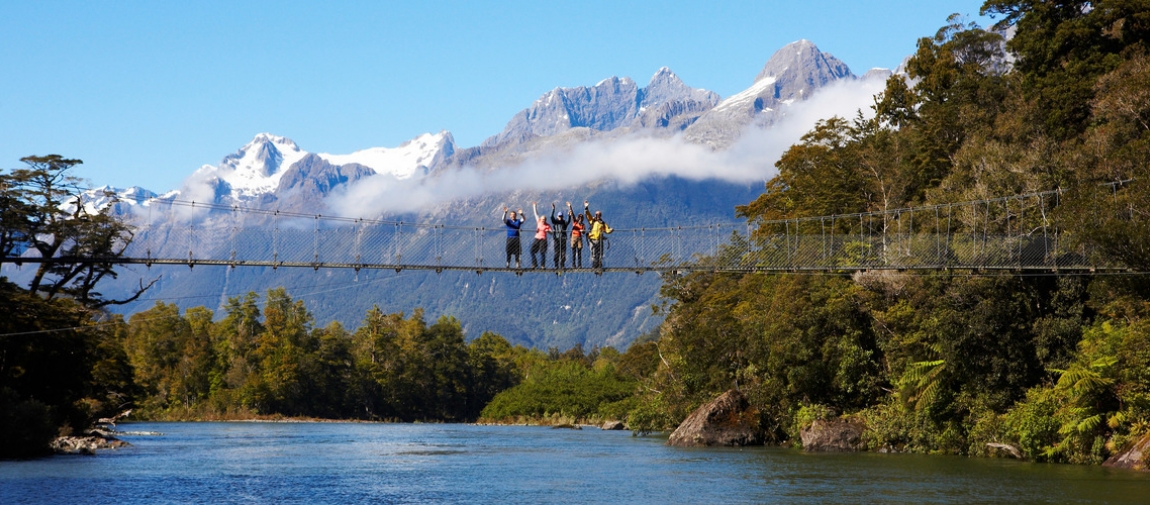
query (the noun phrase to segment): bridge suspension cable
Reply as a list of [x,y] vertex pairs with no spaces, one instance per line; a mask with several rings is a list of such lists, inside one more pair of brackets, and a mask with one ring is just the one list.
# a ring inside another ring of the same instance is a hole
[[[607,237],[603,268],[591,269],[590,252],[586,250],[582,269],[573,264],[569,248],[562,268],[556,268],[553,238],[549,240],[544,263],[532,270],[531,230],[523,229],[521,269],[506,257],[505,226],[475,226],[346,217],[166,199],[147,201],[148,212],[136,214],[136,239],[124,245],[122,258],[75,258],[83,261],[154,265],[223,265],[236,267],[388,269],[532,272],[686,272],[690,271],[767,272],[848,272],[866,270],[942,270],[1076,272],[1121,271],[1123,266],[1107,263],[1088,245],[1066,241],[1050,216],[1060,203],[1061,191],[1047,191],[978,200],[859,213],[746,222],[742,221],[654,227],[617,228]],[[45,262],[27,253],[22,257],[0,258],[0,262]]]

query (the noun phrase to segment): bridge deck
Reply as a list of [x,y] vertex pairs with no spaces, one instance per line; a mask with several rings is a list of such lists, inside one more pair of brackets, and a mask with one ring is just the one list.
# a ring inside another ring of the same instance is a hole
[[[394,270],[400,272],[405,270],[447,272],[471,272],[482,274],[487,272],[523,274],[551,274],[556,275],[579,274],[632,273],[680,274],[694,272],[733,273],[835,273],[846,274],[871,271],[924,271],[970,273],[1080,274],[1123,273],[1137,273],[1132,269],[1121,267],[1102,267],[1078,265],[1065,266],[1017,265],[1013,266],[991,265],[974,266],[970,265],[918,265],[906,267],[892,266],[753,266],[739,267],[690,264],[671,266],[581,268],[525,268],[482,266],[316,262],[265,261],[173,258],[86,258],[57,258],[53,260],[97,264],[124,264],[152,266],[177,266],[193,268],[199,266],[250,267],[300,269],[314,269]],[[33,257],[0,257],[0,263],[25,264],[37,264],[46,262],[43,258]]]

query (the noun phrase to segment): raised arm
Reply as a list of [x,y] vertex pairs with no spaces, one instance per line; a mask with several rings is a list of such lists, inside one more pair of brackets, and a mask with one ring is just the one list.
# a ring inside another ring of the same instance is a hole
[[532,207],[534,216],[537,221],[540,217],[537,210],[537,202],[532,202]]
[[503,208],[502,221],[506,222],[508,217],[508,212],[509,210],[506,206]]

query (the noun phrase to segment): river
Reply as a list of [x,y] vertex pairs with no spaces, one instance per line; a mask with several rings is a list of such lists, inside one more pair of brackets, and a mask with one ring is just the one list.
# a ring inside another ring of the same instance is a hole
[[632,437],[629,432],[528,427],[427,424],[319,423],[133,423],[120,425],[120,430],[162,432],[160,436],[122,436],[133,446],[99,453],[96,457],[58,456],[36,460],[0,462],[0,504],[43,503],[81,504],[168,503],[628,503],[647,504],[694,503],[1150,503],[1150,475],[1096,467],[1038,464],[998,459],[974,459],[944,456],[863,454],[810,454],[784,448],[688,449],[666,447],[659,437]]

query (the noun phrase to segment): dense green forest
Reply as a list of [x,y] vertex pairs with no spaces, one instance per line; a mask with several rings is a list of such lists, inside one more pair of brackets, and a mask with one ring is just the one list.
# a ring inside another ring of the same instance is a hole
[[[665,280],[663,293],[670,303],[658,343],[662,364],[643,383],[640,404],[629,416],[633,430],[673,429],[693,408],[734,386],[749,396],[769,440],[793,443],[804,424],[821,417],[844,416],[864,424],[869,448],[983,455],[989,442],[1010,443],[1034,460],[1097,463],[1150,430],[1150,279],[1145,276],[1150,255],[1150,57],[1150,1],[1049,2],[991,0],[982,9],[1018,30],[1005,46],[1017,57],[1008,71],[1000,34],[954,18],[933,37],[921,39],[907,66],[909,82],[896,74],[875,101],[872,117],[824,120],[776,163],[780,172],[761,197],[737,210],[766,234],[774,231],[770,220],[885,210],[1055,189],[1065,191],[1053,218],[1066,236],[1130,267],[1128,276],[926,274],[871,272],[845,276],[694,274]],[[1008,226],[1005,215],[990,216],[991,228]]]
[[[159,419],[226,419],[280,416],[371,420],[457,422],[483,418],[495,421],[538,421],[555,416],[577,419],[627,414],[619,408],[598,412],[601,405],[633,398],[639,373],[632,353],[625,356],[611,348],[584,351],[580,345],[563,352],[553,348],[547,352],[511,345],[501,336],[487,332],[467,342],[459,322],[447,316],[428,326],[420,310],[408,317],[370,309],[358,329],[350,332],[337,323],[316,327],[302,300],[294,300],[281,289],[272,289],[261,302],[255,293],[229,300],[219,321],[210,309],[198,307],[181,312],[177,306],[158,302],[152,309],[132,315],[121,328],[117,347],[122,348],[134,373],[136,417]],[[509,394],[496,395],[517,385]]]
[[[443,317],[428,326],[419,310],[409,316],[372,309],[354,331],[335,324],[318,327],[304,304],[281,289],[230,299],[221,313],[160,303],[125,320],[107,315],[94,281],[114,273],[108,265],[54,265],[30,289],[0,282],[0,345],[0,428],[31,448],[8,454],[35,454],[38,441],[125,408],[136,408],[138,418],[215,419],[273,415],[412,421],[575,422],[623,418],[636,433],[673,429],[697,406],[734,387],[748,396],[768,442],[794,444],[803,425],[820,418],[844,417],[865,425],[864,442],[870,449],[984,455],[990,442],[1016,445],[1028,459],[1096,464],[1150,430],[1150,178],[1150,0],[1069,1],[989,0],[982,9],[1016,30],[1008,42],[1000,34],[953,17],[935,36],[921,39],[904,75],[892,76],[868,115],[826,119],[783,155],[763,195],[737,210],[758,228],[754,241],[776,232],[778,219],[877,211],[1047,190],[1063,192],[1048,218],[1070,239],[1130,268],[1125,274],[1089,275],[871,272],[819,275],[700,273],[664,277],[664,324],[626,349],[532,350],[486,332],[468,342],[458,321]],[[80,238],[70,242],[97,249],[131,232],[100,216],[71,215],[57,223],[46,217],[66,192],[52,181],[76,160],[34,158],[29,171],[3,175],[4,247],[53,231]],[[983,227],[1031,226],[1020,216],[986,214]]]
[[5,403],[0,410],[0,422],[9,432],[26,438],[18,455],[32,455],[58,432],[79,431],[97,418],[133,408],[132,419],[199,420],[301,418],[450,422],[484,420],[494,422],[560,423],[601,419],[624,419],[635,402],[638,380],[654,369],[653,343],[637,344],[624,355],[612,348],[543,351],[510,345],[502,336],[487,332],[467,342],[459,321],[445,316],[428,326],[420,310],[408,317],[370,309],[359,328],[350,332],[337,323],[316,327],[302,300],[293,300],[283,289],[271,289],[262,300],[255,292],[227,300],[222,319],[203,306],[185,310],[159,301],[147,311],[101,323],[93,321],[94,312],[71,300],[44,301],[4,280],[0,307],[24,315],[3,327],[46,327],[64,330],[5,335],[2,347]]

